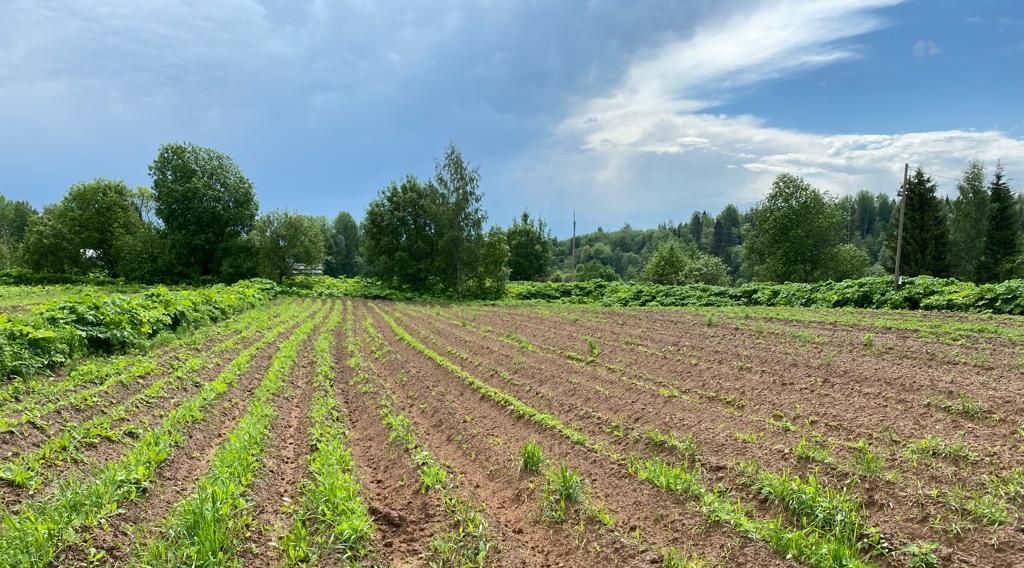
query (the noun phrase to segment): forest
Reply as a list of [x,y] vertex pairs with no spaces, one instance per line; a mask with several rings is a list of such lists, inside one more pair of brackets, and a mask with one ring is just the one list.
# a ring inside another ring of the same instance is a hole
[[[760,202],[744,212],[730,203],[716,214],[695,210],[685,222],[666,221],[653,228],[599,229],[572,239],[554,238],[545,220],[525,212],[503,228],[484,211],[481,173],[451,144],[429,178],[401,177],[381,189],[359,220],[344,210],[331,219],[283,210],[261,211],[254,185],[229,155],[186,142],[162,145],[149,168],[151,185],[132,188],[119,180],[99,179],[73,184],[61,200],[37,211],[31,203],[0,198],[0,267],[11,282],[109,278],[141,283],[211,283],[263,277],[278,281],[293,274],[322,273],[332,276],[367,276],[397,290],[457,298],[501,298],[509,281],[631,281],[658,284],[703,284],[733,286],[754,282],[824,282],[892,274],[899,209],[898,197],[865,189],[839,198],[792,174],[778,174]],[[953,278],[966,282],[991,283],[1024,276],[1024,256],[1020,236],[1024,229],[1024,198],[1012,188],[1002,166],[968,162],[952,196],[939,196],[936,180],[921,168],[915,168],[906,187],[902,275]]]

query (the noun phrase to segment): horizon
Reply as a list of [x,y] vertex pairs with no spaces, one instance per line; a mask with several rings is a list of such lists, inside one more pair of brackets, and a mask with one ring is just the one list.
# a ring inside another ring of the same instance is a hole
[[1024,173],[1024,72],[1024,6],[1008,0],[972,3],[883,0],[827,2],[740,2],[725,7],[682,1],[663,9],[598,3],[579,6],[495,6],[453,1],[440,8],[397,4],[338,3],[231,0],[197,6],[59,2],[49,9],[28,1],[6,9],[0,44],[0,120],[8,129],[0,164],[0,192],[40,207],[58,200],[71,184],[102,177],[148,186],[147,168],[161,143],[185,140],[232,155],[255,186],[262,210],[285,209],[331,217],[344,209],[360,220],[367,204],[384,185],[407,174],[426,177],[450,140],[480,169],[489,223],[506,226],[524,210],[547,221],[556,237],[567,238],[574,208],[580,233],[687,221],[693,210],[716,214],[727,202],[746,210],[768,191],[772,177],[787,170],[838,196],[862,190],[895,195],[904,162],[923,167],[949,196],[968,160],[1003,161],[1015,192]]

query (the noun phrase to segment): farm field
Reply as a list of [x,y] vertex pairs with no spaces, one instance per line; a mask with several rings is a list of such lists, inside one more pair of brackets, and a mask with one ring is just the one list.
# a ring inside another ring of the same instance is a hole
[[1018,566],[1024,564],[1020,511],[1024,495],[1024,332],[1015,318],[980,315],[782,308],[621,309],[540,305],[442,305],[363,300],[278,298],[145,352],[90,360],[50,378],[20,383],[0,398],[0,494],[4,503],[0,555],[11,565],[102,566],[244,565],[495,566],[877,566]]

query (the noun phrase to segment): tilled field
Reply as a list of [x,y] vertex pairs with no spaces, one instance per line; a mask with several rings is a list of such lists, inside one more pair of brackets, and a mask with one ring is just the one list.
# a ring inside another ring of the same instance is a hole
[[493,566],[1024,566],[1024,535],[1019,514],[1024,495],[1023,327],[1014,318],[890,312],[768,309],[638,310],[550,307],[441,306],[352,300],[280,300],[143,354],[91,361],[57,377],[8,386],[0,395],[0,473],[5,512],[0,531],[0,556],[9,565],[116,566],[248,565]]

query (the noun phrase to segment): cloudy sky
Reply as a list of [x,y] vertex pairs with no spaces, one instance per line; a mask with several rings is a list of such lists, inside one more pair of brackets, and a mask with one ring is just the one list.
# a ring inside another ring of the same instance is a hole
[[406,174],[429,175],[446,142],[453,141],[480,167],[491,221],[506,225],[523,208],[546,217],[561,235],[574,208],[583,231],[685,219],[694,209],[718,210],[729,201],[747,207],[761,197],[777,172],[794,171],[833,193],[896,190],[904,161],[925,166],[948,192],[967,159],[1002,160],[1019,190],[1024,183],[1024,5],[1019,0],[729,0],[650,1],[450,0],[0,0],[0,193],[40,205],[57,200],[71,183],[96,177],[120,178],[132,185],[148,183],[147,168],[161,142],[190,141],[231,154],[256,185],[262,207],[330,215],[346,209],[358,216],[383,184]]

